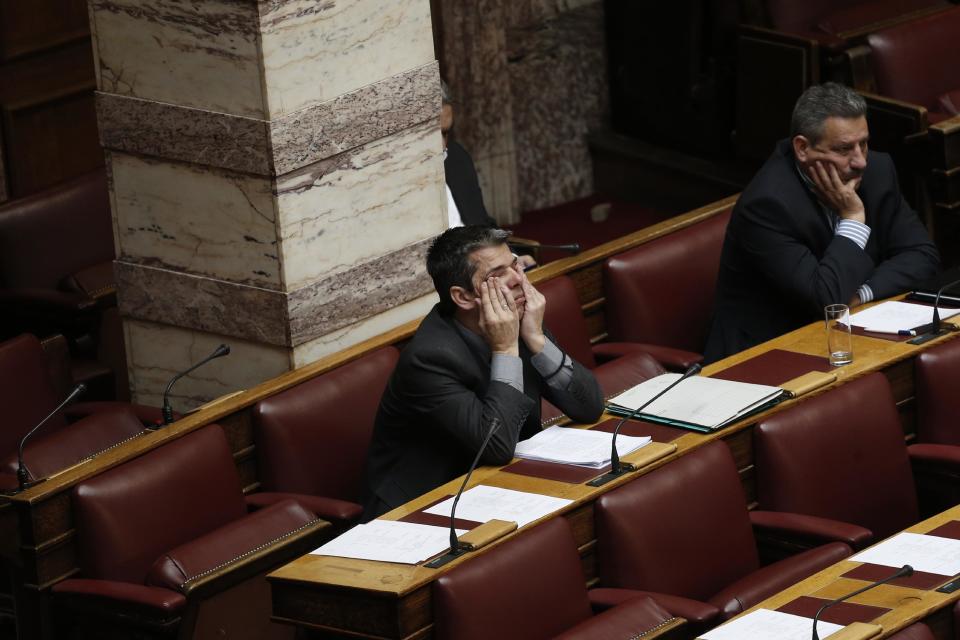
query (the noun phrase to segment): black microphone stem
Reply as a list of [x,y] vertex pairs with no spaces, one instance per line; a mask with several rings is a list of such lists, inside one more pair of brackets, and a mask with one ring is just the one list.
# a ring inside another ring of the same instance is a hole
[[230,347],[225,344],[220,344],[212,354],[184,371],[174,376],[167,385],[163,394],[162,410],[163,424],[166,425],[173,423],[173,411],[169,401],[169,394],[174,384],[181,378],[201,366],[212,360],[230,354]]
[[451,547],[450,554],[456,554],[459,550],[459,541],[456,534],[455,527],[455,511],[460,498],[469,480],[490,440],[501,424],[499,418],[494,417],[492,421],[491,426],[474,459],[454,499],[451,510],[450,521],[450,537]]
[[30,475],[24,463],[23,457],[24,449],[27,440],[51,418],[58,413],[67,405],[86,390],[86,385],[80,382],[59,405],[34,427],[21,439],[18,450],[18,463],[17,474],[19,487],[19,491],[24,490]]
[[812,640],[820,640],[817,630],[817,623],[821,614],[827,609],[854,596],[901,577],[908,577],[912,575],[914,571],[910,565],[905,565],[893,574],[881,580],[877,581],[857,590],[825,604],[818,610],[813,620]]

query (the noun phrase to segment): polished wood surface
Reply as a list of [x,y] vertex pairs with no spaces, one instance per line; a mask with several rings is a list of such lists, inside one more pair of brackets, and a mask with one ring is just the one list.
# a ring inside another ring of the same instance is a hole
[[[305,556],[269,575],[274,591],[274,612],[277,619],[311,628],[348,631],[364,638],[424,638],[430,636],[430,584],[438,575],[473,558],[477,554],[464,556],[440,569],[321,556]],[[588,581],[595,581],[594,559],[593,502],[597,497],[715,439],[722,438],[730,445],[747,488],[748,495],[752,495],[752,468],[751,427],[763,418],[846,382],[876,371],[883,371],[893,382],[895,397],[909,418],[912,401],[912,358],[923,348],[956,337],[946,336],[920,347],[898,342],[853,335],[854,363],[836,369],[837,381],[799,398],[785,401],[761,413],[713,434],[688,433],[673,441],[676,450],[645,465],[638,471],[598,488],[517,475],[494,468],[481,468],[472,479],[471,486],[482,484],[566,498],[574,501],[569,507],[555,514],[569,519],[587,571]],[[714,374],[773,349],[781,349],[818,356],[826,356],[824,324],[817,322],[704,368],[704,375]],[[455,492],[460,482],[459,478],[385,515],[388,520],[401,518]],[[905,430],[913,424],[905,419]]]
[[[937,638],[953,638],[951,625],[945,618],[951,605],[960,599],[960,590],[949,595],[930,589],[925,590],[887,584],[850,598],[849,602],[891,609],[870,623],[882,625],[884,638],[918,621],[928,622]],[[842,576],[863,563],[844,560],[763,601],[742,615],[761,608],[775,610],[800,597],[807,596],[828,600],[835,599],[866,586],[870,582]],[[905,529],[909,532],[926,533],[952,521],[960,520],[960,505]],[[891,568],[891,574],[897,569]]]

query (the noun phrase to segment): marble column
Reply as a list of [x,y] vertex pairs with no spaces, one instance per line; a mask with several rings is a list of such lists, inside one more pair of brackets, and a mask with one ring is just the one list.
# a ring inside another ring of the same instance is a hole
[[180,409],[236,389],[245,388],[423,314],[432,302],[423,259],[429,240],[445,228],[442,144],[439,132],[439,77],[433,49],[429,0],[352,0],[348,2],[305,0],[89,0],[98,78],[97,111],[109,171],[117,250],[116,270],[133,393],[140,402],[154,402],[172,373],[205,356],[220,342],[230,343],[234,352],[177,384]]

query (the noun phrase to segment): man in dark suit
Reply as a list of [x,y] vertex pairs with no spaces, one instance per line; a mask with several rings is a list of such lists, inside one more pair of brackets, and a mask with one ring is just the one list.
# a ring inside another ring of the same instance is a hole
[[901,196],[893,163],[888,155],[874,151],[867,162],[869,133],[864,99],[851,89],[831,82],[808,89],[799,99],[792,114],[792,137],[781,142],[738,200],[726,233],[717,284],[714,321],[706,348],[705,361],[711,362],[778,336],[823,317],[823,306],[834,303],[859,304],[901,293],[936,274],[939,258],[921,221]]
[[368,520],[413,499],[466,472],[492,426],[498,425],[479,462],[488,465],[504,465],[512,459],[517,442],[540,431],[540,393],[577,422],[594,422],[603,411],[603,396],[593,375],[559,349],[543,326],[545,297],[531,285],[517,259],[507,247],[508,232],[491,227],[471,226],[450,229],[436,239],[428,252],[427,267],[441,300],[429,313],[402,354],[380,402],[367,463],[364,520]]
[[444,167],[447,187],[448,207],[448,227],[467,225],[479,225],[496,226],[496,222],[488,214],[485,207],[476,169],[473,160],[464,147],[451,139],[454,122],[453,100],[449,88],[445,82],[441,80],[442,105],[440,122],[444,148]]

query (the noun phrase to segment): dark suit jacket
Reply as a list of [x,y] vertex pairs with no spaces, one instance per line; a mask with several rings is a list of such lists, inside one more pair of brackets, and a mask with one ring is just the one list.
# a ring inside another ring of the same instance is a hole
[[453,141],[449,141],[447,148],[447,155],[444,163],[446,182],[452,194],[464,225],[477,225],[496,226],[496,222],[489,216],[485,208],[475,166],[470,156],[462,146]]
[[524,390],[520,392],[506,383],[490,380],[491,351],[487,348],[478,349],[464,339],[461,327],[434,307],[403,351],[382,398],[376,419],[366,470],[364,521],[409,501],[466,472],[495,418],[501,423],[479,462],[486,465],[502,465],[511,461],[517,441],[528,438],[540,431],[540,392],[575,421],[588,423],[598,419],[603,409],[602,394],[593,375],[574,361],[572,379],[564,392],[558,392],[546,385],[530,362],[530,353],[521,342]]
[[868,283],[876,300],[904,292],[936,274],[939,256],[921,222],[901,195],[893,163],[887,154],[872,151],[858,192],[865,207],[866,223],[872,231],[864,251],[851,240],[836,235],[813,194],[798,174],[790,140],[783,140],[737,201],[726,233],[717,284],[714,320],[706,348],[705,361],[711,362],[783,334],[822,317],[825,304],[849,302],[861,284]]

